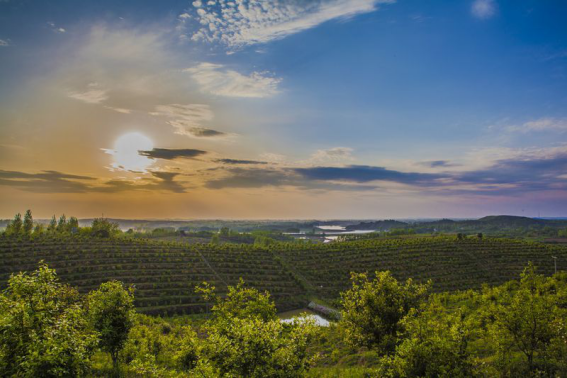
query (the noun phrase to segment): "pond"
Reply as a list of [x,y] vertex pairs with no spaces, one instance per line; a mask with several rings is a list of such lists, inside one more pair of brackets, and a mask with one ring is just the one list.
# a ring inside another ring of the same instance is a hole
[[312,311],[308,309],[300,309],[286,312],[278,314],[278,316],[282,322],[291,323],[298,318],[300,320],[306,318],[315,320],[315,325],[320,326],[326,327],[330,325],[330,322],[326,319]]

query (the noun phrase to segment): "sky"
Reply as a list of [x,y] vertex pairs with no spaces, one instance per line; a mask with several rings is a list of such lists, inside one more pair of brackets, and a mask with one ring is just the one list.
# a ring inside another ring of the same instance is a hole
[[35,218],[64,213],[68,216],[161,219],[355,219],[471,217],[499,214],[550,217],[567,216],[567,2],[561,0],[271,0],[125,0],[0,0],[0,217],[7,218],[31,208]]

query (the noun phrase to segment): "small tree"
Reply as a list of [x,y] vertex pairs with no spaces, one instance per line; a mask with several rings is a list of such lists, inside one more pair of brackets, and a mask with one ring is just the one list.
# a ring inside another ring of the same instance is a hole
[[262,294],[255,289],[245,288],[242,279],[236,287],[228,287],[229,293],[224,299],[216,296],[214,287],[205,284],[198,288],[206,300],[215,303],[212,309],[213,317],[206,325],[205,330],[208,335],[205,345],[206,354],[222,376],[249,377],[301,377],[309,368],[311,360],[307,353],[308,342],[314,331],[313,323],[308,321],[285,324],[276,317],[275,306],[267,293]]
[[57,229],[56,227],[57,232],[62,233],[66,231],[67,229],[67,222],[65,214],[63,214],[59,219],[58,223],[57,224]]
[[388,376],[401,377],[474,377],[475,363],[468,346],[473,338],[473,333],[476,325],[471,318],[465,316],[466,310],[460,309],[455,313],[451,313],[439,303],[430,303],[423,311],[419,312],[414,309],[402,320],[404,330],[403,335],[403,340],[397,348],[394,356],[385,358],[385,366],[390,370]]
[[67,226],[67,230],[72,233],[75,233],[79,231],[79,223],[77,218],[75,217],[70,217]]
[[33,232],[34,236],[38,236],[43,234],[44,232],[44,225],[40,223],[36,223]]
[[120,232],[119,225],[104,218],[97,218],[93,220],[91,228],[91,234],[95,237],[108,238]]
[[47,231],[50,233],[52,233],[56,232],[57,228],[57,221],[55,215],[53,215],[48,226]]
[[423,285],[415,284],[409,278],[403,286],[393,277],[389,271],[376,272],[376,278],[370,282],[366,273],[351,273],[352,288],[341,294],[343,310],[341,312],[341,324],[345,334],[345,341],[352,346],[362,346],[375,347],[387,351],[392,351],[397,343],[397,334],[401,330],[400,322],[412,308],[416,308],[426,296],[430,284]]
[[127,341],[128,335],[134,323],[135,314],[133,288],[126,289],[121,282],[115,281],[111,281],[102,284],[98,290],[89,293],[87,302],[89,319],[94,328],[100,335],[100,347],[111,355],[114,368],[118,370],[119,353],[122,349]]
[[33,219],[32,215],[31,210],[28,209],[25,214],[23,224],[23,234],[30,236],[33,229]]
[[18,214],[16,214],[14,218],[8,225],[6,229],[6,233],[12,235],[20,235],[22,232],[23,227],[21,215],[19,212]]
[[509,352],[512,347],[516,348],[526,357],[527,368],[530,372],[534,371],[537,358],[545,355],[547,349],[556,335],[555,323],[557,319],[567,317],[565,311],[558,308],[556,297],[545,293],[545,277],[537,274],[534,266],[531,262],[522,274],[518,290],[511,294],[502,294],[505,296],[496,311],[496,320],[492,331],[495,339],[499,346],[500,354]]

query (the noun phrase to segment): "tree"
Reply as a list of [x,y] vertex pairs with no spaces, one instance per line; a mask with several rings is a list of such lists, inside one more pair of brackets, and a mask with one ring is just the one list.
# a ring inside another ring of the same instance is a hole
[[67,230],[72,233],[75,233],[79,231],[79,223],[77,218],[72,216],[71,218],[70,216],[67,226]]
[[67,222],[65,214],[63,214],[59,219],[58,223],[57,224],[57,229],[56,227],[57,232],[62,233],[66,231],[67,229]]
[[28,209],[25,214],[23,224],[23,234],[30,236],[33,229],[33,219],[32,215],[31,210]]
[[205,330],[208,335],[204,347],[206,354],[222,376],[263,377],[301,377],[309,367],[312,359],[307,355],[307,345],[314,331],[314,324],[309,321],[300,321],[290,324],[283,323],[276,317],[275,306],[267,293],[262,294],[255,289],[245,288],[242,279],[236,287],[228,286],[228,294],[224,299],[215,295],[215,288],[209,285],[203,285],[197,289],[203,294],[205,300],[214,302],[212,309],[212,319],[207,322]]
[[392,351],[397,343],[397,335],[401,328],[400,322],[409,312],[412,308],[416,308],[425,299],[430,283],[424,285],[416,284],[409,278],[403,286],[394,278],[388,270],[384,272],[377,272],[374,280],[370,281],[366,273],[351,273],[352,286],[348,291],[341,293],[342,306],[341,317],[341,325],[344,330],[346,342],[353,346],[361,346],[374,347],[386,351]]
[[36,235],[42,235],[44,232],[44,225],[40,223],[36,223],[34,229],[33,234]]
[[104,218],[97,218],[93,220],[91,228],[91,234],[95,237],[108,238],[120,232],[119,225]]
[[230,234],[230,229],[227,227],[222,227],[219,232],[219,235],[223,237],[228,237]]
[[211,238],[210,243],[216,245],[220,244],[220,242],[219,235],[217,234],[213,234]]
[[470,377],[475,375],[475,363],[468,346],[473,337],[474,331],[477,327],[470,318],[465,316],[465,309],[460,309],[454,313],[449,313],[439,302],[433,302],[420,312],[413,309],[402,321],[403,329],[403,340],[397,348],[394,356],[383,358],[390,376],[399,377]]
[[558,320],[567,316],[564,309],[559,309],[557,305],[557,298],[545,292],[546,277],[537,274],[534,266],[531,262],[522,274],[518,289],[512,293],[504,293],[500,303],[496,310],[494,326],[492,330],[494,338],[498,345],[501,359],[514,347],[525,356],[529,373],[536,369],[536,360],[545,356],[546,351],[556,336],[556,330],[554,326]]
[[17,214],[16,214],[13,220],[7,225],[6,229],[6,233],[12,235],[21,235],[23,226],[22,221],[21,214],[19,213]]
[[118,371],[119,353],[124,346],[127,340],[129,332],[133,325],[135,316],[133,288],[126,289],[121,282],[115,281],[111,281],[102,284],[98,290],[89,293],[87,301],[88,307],[88,315],[91,323],[94,328],[100,335],[99,347],[110,354],[115,368]]
[[49,233],[53,233],[56,232],[57,226],[57,221],[55,215],[53,215],[48,226],[47,230]]
[[80,296],[77,291],[66,285],[60,283],[54,271],[40,262],[39,269],[32,273],[20,273],[10,277],[7,288],[0,296],[0,376],[52,377],[61,376],[84,376],[90,367],[90,358],[97,343],[97,336],[88,325],[85,318]]

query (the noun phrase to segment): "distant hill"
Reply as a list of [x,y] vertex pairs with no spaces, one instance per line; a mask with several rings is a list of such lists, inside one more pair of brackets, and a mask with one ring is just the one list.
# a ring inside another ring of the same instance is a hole
[[381,221],[364,222],[354,225],[350,225],[345,228],[349,231],[358,230],[371,230],[384,231],[390,230],[396,228],[405,228],[409,226],[409,223],[393,220],[379,220]]
[[512,230],[523,229],[541,229],[548,227],[558,229],[567,227],[567,220],[533,218],[517,216],[501,215],[489,216],[474,220],[456,220],[446,219],[409,223],[392,220],[377,221],[371,222],[364,222],[346,227],[349,230],[368,230],[385,231],[395,228],[411,228],[420,233],[445,232],[485,232],[491,234],[501,233]]

